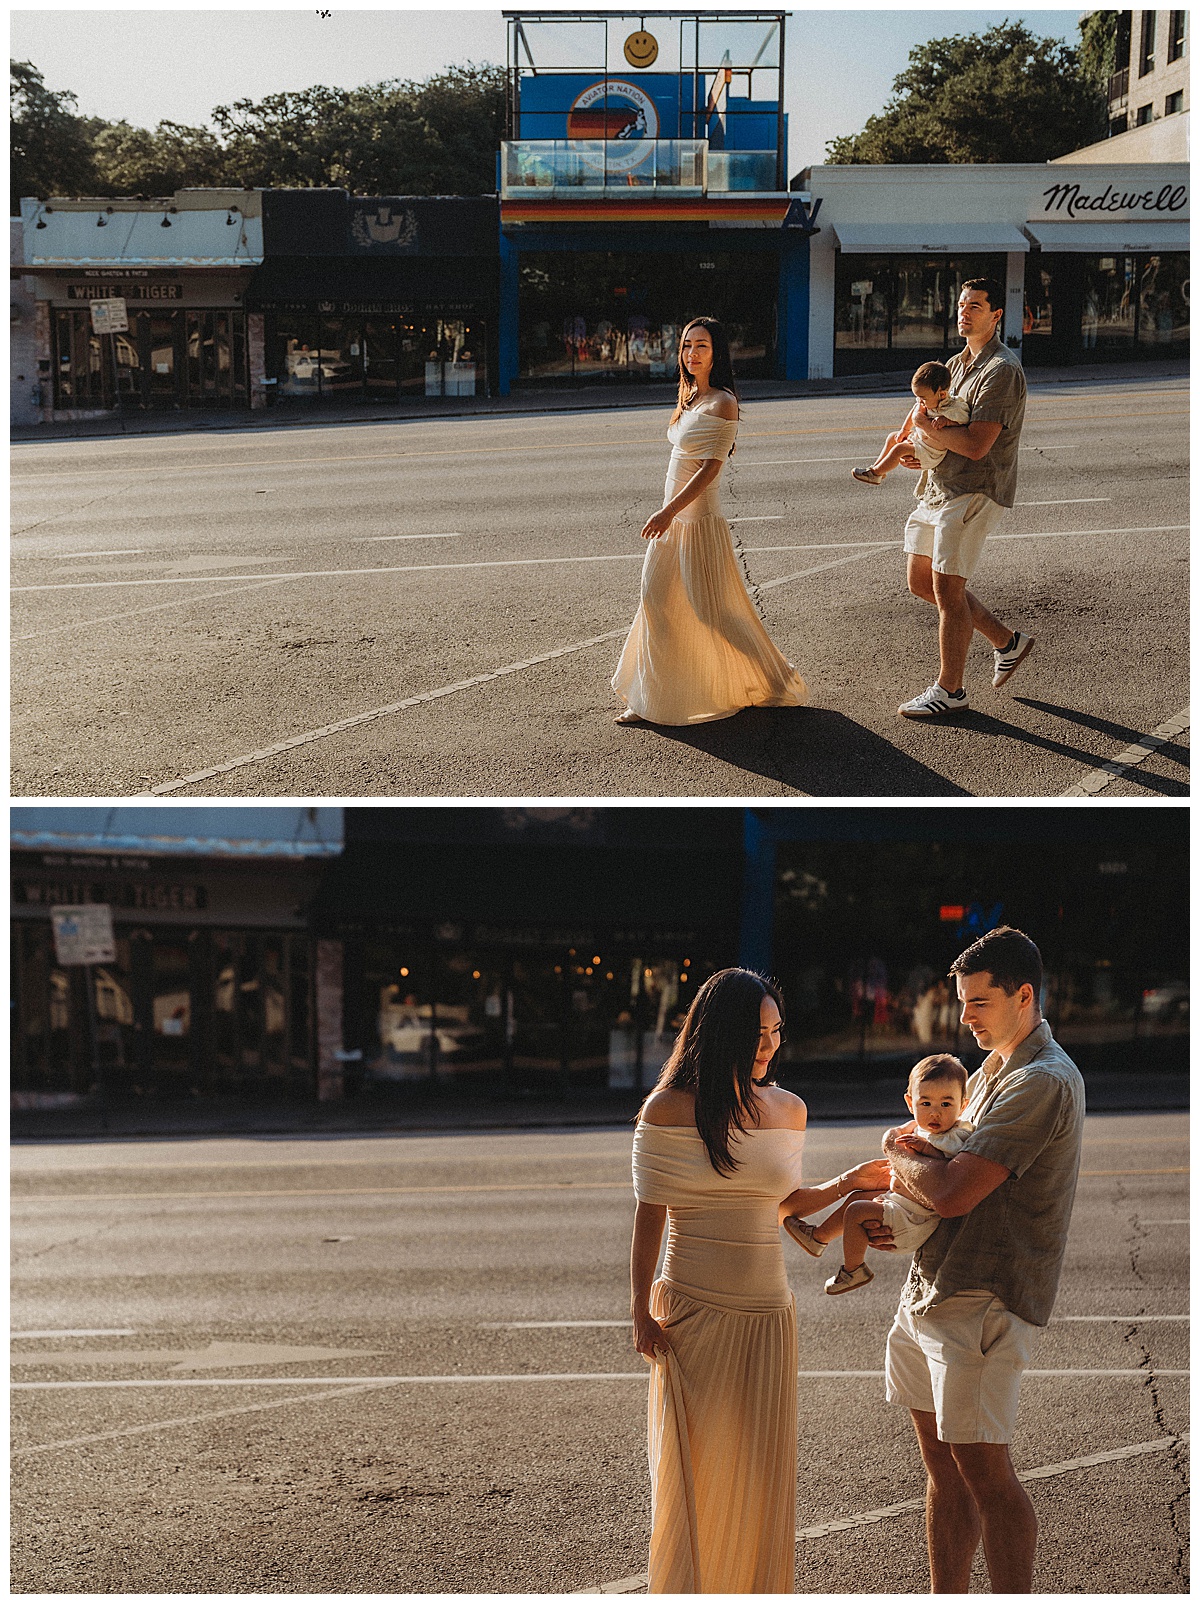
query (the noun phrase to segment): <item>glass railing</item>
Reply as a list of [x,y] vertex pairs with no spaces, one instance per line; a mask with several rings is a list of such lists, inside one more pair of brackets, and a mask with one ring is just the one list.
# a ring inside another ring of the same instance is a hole
[[630,195],[666,193],[680,195],[745,191],[774,192],[776,185],[776,157],[772,151],[713,151],[706,140],[612,140],[533,140],[504,142],[501,146],[501,195],[505,198],[529,197],[535,194],[572,196],[585,192]]

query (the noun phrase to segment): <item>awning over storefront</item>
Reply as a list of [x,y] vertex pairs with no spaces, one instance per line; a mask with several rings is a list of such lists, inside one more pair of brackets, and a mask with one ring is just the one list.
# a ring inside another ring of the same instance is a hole
[[935,222],[906,224],[885,222],[865,223],[834,223],[832,227],[843,252],[857,254],[995,252],[1029,251],[1029,241],[1015,225],[1003,223],[962,223],[946,224]]
[[448,303],[479,302],[481,311],[499,295],[498,258],[435,258],[414,256],[377,258],[295,257],[271,257],[256,272],[246,292],[245,303],[249,310],[279,310],[299,307],[331,311],[402,309],[410,306],[431,310]]
[[1027,233],[1045,251],[1091,253],[1151,253],[1189,250],[1189,225],[1188,221],[1176,220],[1127,222],[1113,220],[1102,222],[1035,222],[1026,225]]
[[27,850],[181,856],[302,859],[338,857],[343,848],[343,812],[342,808],[272,807],[260,808],[175,806],[159,808],[16,807],[12,810],[10,833],[12,847]]

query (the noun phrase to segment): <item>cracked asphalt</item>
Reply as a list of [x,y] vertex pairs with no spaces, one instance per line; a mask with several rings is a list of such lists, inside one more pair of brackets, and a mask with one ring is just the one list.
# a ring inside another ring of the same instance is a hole
[[[644,1571],[648,1525],[644,1370],[626,1330],[630,1131],[596,1130],[481,1135],[236,1138],[23,1143],[12,1149],[14,1379],[13,1395],[12,1578],[13,1593],[560,1593],[599,1588]],[[1058,1304],[1026,1378],[1014,1461],[1047,1474],[1029,1484],[1042,1527],[1037,1592],[1163,1595],[1188,1591],[1186,1495],[1189,1338],[1187,1117],[1160,1113],[1089,1116],[1081,1177]],[[882,1402],[882,1349],[906,1261],[874,1255],[875,1282],[849,1300],[823,1296],[824,1269],[786,1247],[800,1319],[801,1390],[797,1527],[813,1529],[921,1495],[923,1480],[906,1418]],[[908,1512],[799,1541],[796,1588],[813,1594],[924,1593],[922,1515]],[[881,1124],[815,1125],[805,1159],[815,1180],[876,1150]],[[1073,1462],[1103,1453],[1124,1455],[1093,1466]]]
[[[698,729],[616,728],[609,678],[637,601],[641,524],[662,496],[667,416],[648,409],[287,427],[238,432],[19,443],[13,446],[12,790],[19,796],[121,796],[168,786],[176,796],[1058,796],[1187,706],[1188,382],[1181,377],[1039,386],[1034,375],[1023,446],[1017,509],[986,549],[976,589],[1001,617],[1038,638],[1036,651],[1001,695],[990,690],[991,653],[977,640],[968,669],[972,711],[953,725],[932,728],[897,719],[896,708],[935,676],[935,613],[906,594],[899,543],[913,481],[900,471],[878,490],[849,479],[904,413],[895,395],[749,401],[724,500],[760,584],[770,631],[810,683],[811,707],[753,711]],[[1106,796],[1186,795],[1188,745],[1177,739],[1106,788]]]

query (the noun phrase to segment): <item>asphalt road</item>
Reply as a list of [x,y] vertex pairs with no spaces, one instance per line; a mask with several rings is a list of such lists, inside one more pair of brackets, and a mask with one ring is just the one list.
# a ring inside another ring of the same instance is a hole
[[[630,1132],[20,1145],[13,1152],[13,1592],[314,1593],[637,1591],[646,1561],[645,1369],[626,1331]],[[1186,1593],[1185,1526],[1187,1364],[1187,1126],[1182,1114],[1092,1116],[1061,1293],[1027,1379],[1014,1454],[1042,1521],[1039,1592]],[[836,1301],[821,1292],[825,1269],[787,1246],[799,1313],[801,1389],[797,1588],[805,1593],[925,1592],[919,1462],[905,1416],[882,1402],[882,1347],[906,1261],[876,1255],[873,1285]],[[881,1126],[816,1126],[805,1163],[814,1180],[873,1152]]]
[[[936,677],[936,615],[904,591],[900,539],[914,481],[902,471],[877,490],[849,480],[904,412],[896,396],[761,400],[748,404],[725,499],[764,594],[769,629],[810,683],[810,708],[752,712],[698,729],[615,728],[609,677],[636,604],[643,518],[660,503],[667,417],[646,409],[31,443],[14,445],[13,790],[17,795],[344,796],[1052,796],[1066,793],[1187,709],[1188,381],[1165,379],[1032,389],[1015,514],[987,546],[975,587],[1002,619],[1038,637],[1036,652],[1000,695],[990,690],[991,651],[977,638],[968,671],[973,710],[950,728],[899,721],[895,708]],[[1105,797],[1185,795],[1186,737],[1174,734],[1146,762],[1103,777]]]

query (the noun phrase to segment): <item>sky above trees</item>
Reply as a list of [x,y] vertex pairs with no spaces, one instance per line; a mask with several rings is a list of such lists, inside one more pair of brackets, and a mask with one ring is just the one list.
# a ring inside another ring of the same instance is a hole
[[[79,113],[150,128],[164,118],[192,125],[206,124],[215,105],[319,85],[347,89],[390,78],[417,79],[469,62],[505,62],[505,29],[500,10],[361,8],[350,11],[284,10],[15,10],[10,13],[10,56],[33,61],[50,89],[74,91]],[[789,12],[787,108],[790,122],[789,172],[823,161],[826,140],[860,131],[869,116],[881,111],[913,47],[934,38],[986,29],[1004,21],[1022,19],[1036,35],[1078,43],[1079,10],[887,9]]]

